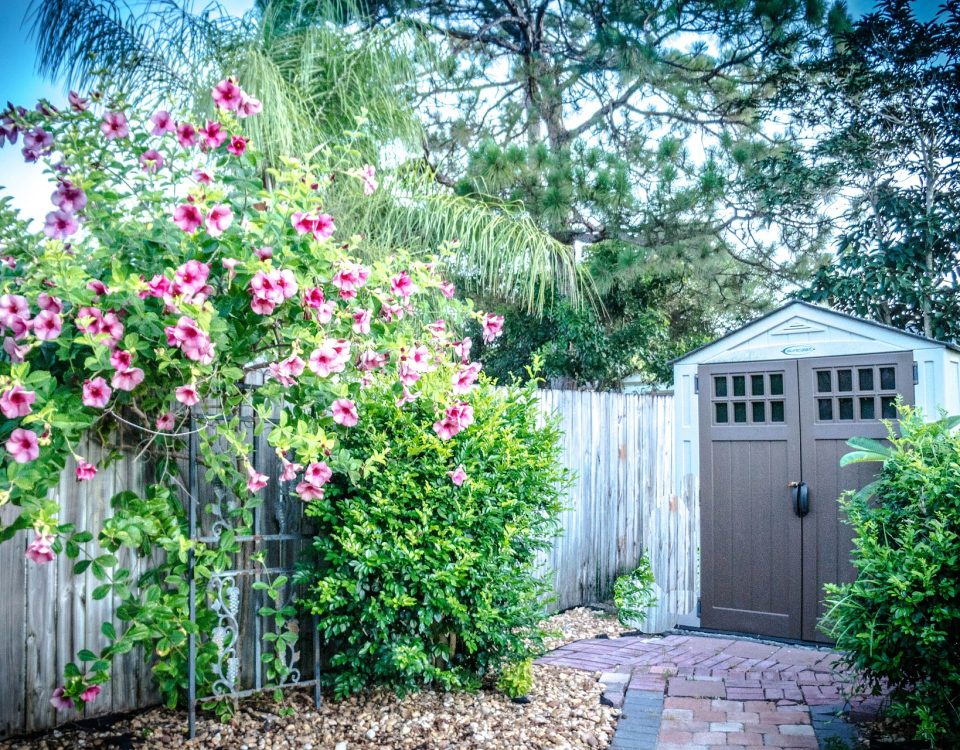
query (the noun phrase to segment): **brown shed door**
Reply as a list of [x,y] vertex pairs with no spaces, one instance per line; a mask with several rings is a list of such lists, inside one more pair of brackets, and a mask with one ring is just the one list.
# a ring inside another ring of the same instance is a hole
[[[837,499],[844,490],[858,488],[871,480],[876,468],[866,464],[840,469],[838,460],[848,449],[844,442],[852,436],[884,437],[885,431],[879,419],[891,416],[896,394],[913,404],[912,352],[890,354],[715,365],[699,367],[700,402],[701,554],[702,587],[701,618],[702,627],[808,640],[826,640],[815,628],[822,611],[823,584],[852,580],[850,529],[840,520]],[[804,482],[809,510],[801,517],[791,482]]]

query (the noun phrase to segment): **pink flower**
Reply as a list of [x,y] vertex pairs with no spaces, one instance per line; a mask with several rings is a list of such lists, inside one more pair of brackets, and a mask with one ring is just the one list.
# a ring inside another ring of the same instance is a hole
[[104,115],[103,120],[100,125],[100,129],[107,140],[111,140],[119,138],[126,138],[129,134],[129,126],[126,118],[124,114],[120,112],[109,112]]
[[173,221],[179,228],[188,233],[193,233],[203,224],[203,218],[198,208],[195,205],[188,203],[177,205],[174,211],[173,216]]
[[333,276],[331,283],[340,290],[340,296],[344,299],[351,299],[356,297],[357,290],[365,284],[369,275],[369,270],[360,264],[348,262],[343,262]]
[[427,325],[426,328],[430,331],[433,338],[440,340],[446,333],[446,325],[445,321],[441,319]]
[[175,418],[172,412],[166,412],[157,418],[155,424],[158,431],[168,431],[174,428],[175,422]]
[[318,242],[329,238],[335,230],[333,218],[328,214],[323,213],[316,215],[312,213],[296,212],[291,218],[291,222],[298,234],[302,234],[311,233]]
[[504,317],[490,313],[483,315],[482,324],[482,336],[484,343],[490,344],[501,335],[504,322]]
[[155,149],[149,149],[140,156],[139,160],[143,170],[149,173],[154,173],[163,167],[164,161],[163,156]]
[[94,292],[96,296],[103,296],[109,293],[107,286],[101,280],[92,280],[87,283],[87,288]]
[[188,407],[199,403],[199,395],[195,386],[191,384],[181,386],[175,389],[175,399]]
[[361,309],[352,314],[353,321],[352,330],[357,334],[362,335],[366,335],[370,333],[370,323],[372,315],[372,311],[368,309]]
[[334,373],[343,372],[346,361],[331,341],[327,340],[311,353],[309,357],[308,366],[310,370],[320,377],[327,377]]
[[454,422],[448,418],[444,418],[434,423],[433,428],[441,440],[448,440],[455,436],[459,430],[455,422]]
[[404,271],[391,278],[391,292],[395,295],[403,299],[407,299],[417,291],[417,287],[413,283],[409,275]]
[[375,177],[376,171],[374,166],[370,165],[365,165],[360,172],[360,176],[363,183],[364,195],[371,195],[378,188],[378,183]]
[[278,481],[284,482],[293,481],[296,477],[297,473],[302,469],[302,466],[296,463],[289,461],[285,456],[280,455],[282,466],[282,470]]
[[212,183],[212,175],[210,172],[200,169],[195,169],[192,174],[197,183],[208,186]]
[[51,197],[52,203],[64,212],[73,213],[83,209],[87,203],[87,198],[83,190],[67,181],[62,181]]
[[305,290],[303,297],[304,305],[311,308],[319,308],[325,300],[323,290],[317,287],[314,287],[309,289]]
[[355,426],[358,422],[358,413],[355,405],[350,399],[337,399],[332,403],[331,408],[334,422],[347,427]]
[[12,433],[6,444],[6,448],[13,458],[15,462],[22,464],[35,460],[39,455],[39,448],[37,436],[33,431],[17,428]]
[[88,481],[94,478],[97,472],[97,470],[95,466],[84,459],[78,457],[76,465],[75,473],[77,481]]
[[460,465],[454,470],[447,473],[454,485],[461,486],[467,478],[467,475],[462,465]]
[[55,313],[61,313],[63,309],[63,303],[60,299],[45,292],[41,292],[37,298],[37,305],[43,310]]
[[210,270],[208,265],[196,259],[192,259],[181,265],[175,272],[173,284],[173,291],[174,295],[193,296],[200,293],[206,285]]
[[259,260],[264,261],[271,259],[273,256],[272,246],[263,246],[265,247],[258,248],[254,250],[255,254]]
[[253,492],[257,492],[267,486],[269,477],[256,471],[253,466],[247,465],[247,472],[248,476],[247,487],[248,491]]
[[14,419],[26,416],[32,411],[32,405],[35,401],[36,397],[35,392],[25,390],[21,385],[13,385],[0,396],[0,411],[9,419]]
[[358,359],[357,366],[361,371],[367,372],[381,368],[385,366],[389,358],[388,353],[379,353],[367,350],[361,353]]
[[42,340],[53,340],[60,336],[62,328],[62,321],[60,316],[47,310],[43,310],[33,319],[33,328],[35,336]]
[[257,99],[245,93],[241,93],[241,102],[237,109],[237,114],[239,118],[243,118],[257,114],[262,110],[262,103]]
[[29,317],[29,304],[25,296],[19,295],[3,294],[0,298],[0,323],[7,326],[10,326],[9,319],[14,318],[25,319]]
[[97,377],[91,380],[85,380],[83,386],[82,397],[82,401],[85,406],[96,408],[104,408],[107,404],[113,391],[102,377]]
[[474,419],[473,411],[472,407],[464,402],[458,402],[447,408],[443,418],[434,423],[433,429],[443,441],[450,439],[473,423]]
[[32,561],[38,564],[43,564],[51,562],[55,559],[55,554],[52,549],[52,545],[54,540],[53,536],[48,533],[41,533],[35,530],[35,538],[28,546],[25,556]]
[[323,498],[325,493],[324,489],[316,486],[306,481],[302,481],[296,486],[295,490],[302,500],[306,502],[313,500],[318,500]]
[[80,696],[81,700],[86,703],[89,703],[95,700],[101,692],[101,687],[98,685],[92,685],[82,692]]
[[212,207],[207,216],[206,221],[206,225],[208,234],[213,237],[220,236],[232,224],[233,216],[231,209],[227,206],[222,204],[217,204]]
[[227,139],[227,134],[219,122],[207,121],[206,125],[200,128],[198,132],[203,139],[202,144],[204,148],[217,148]]
[[416,383],[420,379],[421,375],[419,372],[407,363],[401,363],[398,367],[398,376],[401,383],[405,386],[410,386]]
[[411,393],[405,385],[402,390],[402,396],[395,400],[395,403],[398,408],[402,407],[405,403],[411,403],[417,399],[417,394]]
[[177,123],[176,131],[179,144],[184,148],[190,148],[198,144],[198,131],[190,124],[185,122]]
[[129,369],[133,360],[133,353],[119,349],[115,349],[110,356],[110,364],[118,371],[123,371]]
[[233,279],[236,274],[236,266],[241,262],[237,259],[233,258],[223,258],[222,263],[223,267],[227,270],[229,279]]
[[482,366],[479,362],[471,364],[460,368],[452,377],[452,389],[454,393],[461,394],[465,394],[471,390],[478,376]]
[[29,346],[18,346],[13,338],[8,336],[4,338],[3,347],[4,351],[10,356],[12,362],[16,363],[23,362],[26,354],[29,350]]
[[444,282],[440,284],[439,288],[443,296],[449,299],[453,298],[455,294],[455,285],[451,282]]
[[227,147],[227,151],[232,154],[239,157],[245,152],[249,139],[235,135],[231,137],[230,142]]
[[164,110],[158,110],[150,118],[153,125],[150,135],[158,136],[162,136],[168,133],[177,133],[177,125],[168,111]]
[[332,470],[324,461],[314,462],[309,464],[304,474],[304,480],[309,483],[319,488],[326,484],[332,477]]
[[44,234],[53,239],[65,240],[70,236],[77,232],[79,224],[74,215],[61,210],[57,210],[48,213],[45,218]]
[[302,373],[305,367],[304,361],[298,355],[292,355],[284,360],[279,362],[271,363],[268,367],[270,375],[283,385],[288,387],[294,385],[298,376]]
[[73,708],[73,701],[69,698],[65,696],[65,688],[61,686],[55,689],[51,695],[50,703],[56,710],[69,710]]
[[239,86],[231,79],[227,78],[216,84],[211,93],[216,106],[224,110],[231,111],[236,110],[240,105],[242,101],[242,92]]
[[144,380],[144,371],[139,368],[131,368],[125,370],[114,372],[111,383],[112,387],[118,390],[131,391]]
[[82,112],[86,110],[88,106],[89,100],[80,96],[77,92],[71,90],[68,95],[68,101],[72,109],[76,112]]

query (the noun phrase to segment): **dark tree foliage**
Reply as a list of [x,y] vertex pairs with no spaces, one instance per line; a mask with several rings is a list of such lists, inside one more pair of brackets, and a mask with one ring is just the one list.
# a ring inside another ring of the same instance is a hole
[[789,90],[801,118],[825,134],[810,151],[806,168],[850,196],[849,208],[839,219],[840,233],[835,260],[819,270],[803,298],[827,302],[843,310],[940,339],[960,340],[960,159],[960,3],[945,3],[931,22],[919,22],[907,0],[884,0],[875,12],[859,20],[849,33],[838,38],[833,55],[808,67],[806,79]]
[[[439,180],[468,197],[514,201],[553,237],[576,248],[597,275],[604,310],[560,312],[544,327],[555,332],[550,345],[538,335],[504,341],[511,357],[543,347],[568,361],[557,367],[584,383],[615,381],[613,364],[585,354],[591,350],[626,353],[626,358],[660,380],[666,347],[649,347],[650,339],[684,342],[690,317],[709,335],[737,318],[762,312],[787,281],[807,280],[823,242],[823,222],[816,217],[790,222],[780,221],[783,196],[770,189],[766,163],[789,148],[793,134],[773,125],[761,108],[774,94],[772,83],[828,37],[826,29],[845,20],[841,5],[828,10],[821,0],[620,0],[608,3],[578,0],[375,0],[359,3],[353,17],[369,25],[407,25],[436,43],[438,57],[424,72],[418,91],[427,132],[423,154]],[[657,315],[652,312],[666,287],[683,294]],[[608,279],[610,261],[619,278]],[[634,262],[626,282],[621,271]]]

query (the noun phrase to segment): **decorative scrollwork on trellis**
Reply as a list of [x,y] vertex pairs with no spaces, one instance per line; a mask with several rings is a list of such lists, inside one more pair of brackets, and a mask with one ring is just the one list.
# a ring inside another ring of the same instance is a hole
[[211,594],[211,608],[217,617],[217,624],[212,631],[211,638],[218,650],[217,660],[213,666],[215,677],[212,688],[214,694],[227,694],[236,692],[239,674],[239,661],[236,648],[239,636],[238,614],[240,606],[240,590],[233,575],[214,576],[210,581],[208,590]]
[[215,479],[210,485],[216,502],[207,505],[207,509],[214,517],[210,532],[215,538],[225,531],[233,531],[233,523],[230,519],[234,516],[239,504],[233,494],[227,490],[219,479]]

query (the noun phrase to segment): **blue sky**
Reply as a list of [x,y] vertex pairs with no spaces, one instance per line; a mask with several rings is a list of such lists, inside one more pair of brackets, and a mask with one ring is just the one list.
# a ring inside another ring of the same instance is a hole
[[[30,108],[39,98],[46,97],[57,105],[65,99],[66,92],[62,84],[45,80],[35,72],[35,50],[29,39],[28,25],[24,24],[24,17],[30,4],[29,0],[0,0],[0,70],[4,71],[0,84],[0,107],[8,100]],[[4,187],[3,193],[12,195],[14,203],[29,218],[40,220],[49,209],[49,194],[52,190],[39,164],[23,164],[19,144],[12,148],[8,146],[0,150],[0,186]],[[936,0],[919,0],[913,4],[921,18],[930,18],[937,5]],[[239,15],[253,6],[253,0],[227,0],[223,3],[230,11]],[[874,5],[870,0],[847,0],[853,15],[859,15]]]

